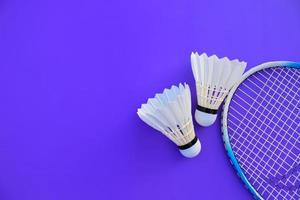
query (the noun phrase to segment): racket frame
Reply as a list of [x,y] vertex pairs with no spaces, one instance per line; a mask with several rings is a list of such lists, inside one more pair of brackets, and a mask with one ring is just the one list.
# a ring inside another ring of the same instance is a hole
[[251,192],[255,199],[263,199],[263,197],[257,192],[253,186],[248,180],[239,164],[239,163],[232,149],[229,138],[227,126],[227,118],[229,106],[232,98],[239,85],[250,76],[255,73],[261,70],[274,67],[278,67],[299,68],[300,70],[300,62],[282,61],[274,61],[270,62],[264,63],[252,68],[244,74],[241,78],[233,87],[230,91],[225,101],[223,108],[221,123],[222,138],[223,138],[225,148],[232,164],[237,172],[239,177],[241,178],[247,189]]

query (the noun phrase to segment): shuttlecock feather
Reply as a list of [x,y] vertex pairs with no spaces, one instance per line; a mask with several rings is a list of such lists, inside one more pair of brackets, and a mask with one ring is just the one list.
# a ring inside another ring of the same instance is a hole
[[195,133],[192,119],[191,108],[191,98],[190,89],[187,84],[179,84],[179,87],[175,86],[172,86],[171,89],[165,89],[162,93],[156,94],[154,98],[148,99],[147,103],[142,105],[137,112],[138,116],[146,123],[155,129],[162,133],[172,141],[179,147],[179,151],[186,157],[193,157],[197,155],[200,151],[201,147],[200,143]]
[[246,62],[240,61],[236,59],[230,61],[227,57],[219,58],[215,55],[208,57],[206,53],[200,55],[196,52],[191,54],[191,61],[193,73],[196,82],[197,94],[197,100],[198,104],[195,115],[195,118],[198,123],[203,126],[208,126],[214,123],[216,119],[217,115],[217,111],[224,99],[227,95],[229,91],[233,86],[241,77],[244,71],[246,66]]

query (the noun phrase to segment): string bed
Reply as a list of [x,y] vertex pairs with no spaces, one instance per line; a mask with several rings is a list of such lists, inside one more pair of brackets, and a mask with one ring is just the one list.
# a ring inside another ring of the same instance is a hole
[[300,199],[300,191],[299,187],[300,183],[300,127],[300,69],[277,67],[275,68],[268,68],[257,72],[250,76],[239,85],[230,103],[228,112],[227,125],[228,134],[233,151],[247,179],[263,198],[268,199]]

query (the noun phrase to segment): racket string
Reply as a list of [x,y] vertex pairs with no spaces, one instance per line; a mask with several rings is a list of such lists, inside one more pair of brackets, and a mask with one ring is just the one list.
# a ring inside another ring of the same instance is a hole
[[[261,122],[262,126],[263,124],[264,126],[265,120],[269,120],[266,122],[272,123],[273,126],[274,124],[274,127],[280,128],[285,125],[287,125],[287,121],[283,122],[282,126],[279,126],[279,125],[266,117],[264,121],[263,121],[258,118],[256,120],[257,122]],[[244,115],[240,114],[240,113],[237,109],[233,108],[232,107],[232,111],[234,111],[239,115],[242,117]],[[249,122],[250,123],[255,126],[256,129],[257,127],[257,123],[253,123],[250,119]],[[275,114],[272,119],[274,119],[275,116],[278,120],[281,120],[281,118],[278,118]],[[239,118],[238,118],[233,115],[233,117],[237,120],[241,119]],[[241,106],[242,109],[247,110],[247,109]],[[239,127],[237,127],[238,129],[242,130],[244,130]],[[258,131],[256,130],[250,129],[250,130],[254,131]],[[265,130],[259,129],[257,130],[263,131]],[[296,107],[295,107],[294,110],[291,111],[294,112]],[[254,109],[258,111],[260,110],[258,109]],[[291,116],[285,116],[288,118]],[[239,138],[235,139],[238,141]],[[299,112],[299,108],[297,111],[298,111],[297,113]],[[280,111],[278,108],[277,111]],[[299,125],[300,124],[296,125],[298,127]],[[269,128],[270,128],[270,126],[266,127]],[[291,143],[290,141],[287,142]],[[234,99],[233,102],[235,102]],[[246,101],[245,103],[247,103],[249,105]],[[298,150],[300,150],[299,147]],[[231,119],[230,121],[232,122]],[[295,138],[294,140],[296,140]]]
[[[249,114],[251,110],[251,107],[253,107],[251,104],[249,109],[247,109],[241,105],[240,106],[240,107],[249,112],[246,114]],[[249,103],[245,102],[242,97],[241,99],[239,96],[240,95],[235,95],[238,97],[243,101],[249,105]],[[259,111],[261,110],[260,109],[256,109],[256,112],[260,112],[260,115],[262,113],[264,113]],[[240,112],[233,108],[234,111],[236,111],[236,113],[240,114]],[[275,115],[274,115],[278,120],[282,120],[280,119]],[[251,123],[251,117],[249,121],[248,119],[248,123]],[[263,109],[265,110],[267,108],[266,105]],[[245,114],[244,118],[248,117]],[[253,117],[256,113],[255,113],[251,116]],[[267,103],[268,106],[271,102],[268,102],[270,103]],[[291,116],[285,116],[288,118]],[[254,124],[252,123],[253,125],[257,125],[256,123]],[[247,95],[247,93],[245,93],[243,94]],[[241,122],[244,120],[242,119],[240,122]],[[235,102],[234,98],[233,101],[234,102]],[[277,125],[277,126],[279,125],[275,124],[273,125]],[[282,105],[283,104],[279,105],[282,106]],[[268,121],[273,121],[271,120],[270,120]],[[295,108],[298,106],[294,107]],[[272,96],[271,98],[273,98]],[[238,137],[237,139],[239,139]],[[278,109],[277,110],[278,112]],[[262,123],[263,125],[263,122]]]
[[[241,90],[240,90],[243,94],[249,97],[249,99],[253,100],[254,103],[257,103],[256,99],[253,99],[250,95],[245,92]],[[276,91],[275,91],[273,96],[272,96],[265,92],[265,93],[270,99],[274,99],[275,92],[278,92]],[[240,99],[246,103],[247,103],[243,98],[238,95],[235,96],[239,98],[240,98]],[[250,90],[254,92],[256,91],[254,90],[248,86],[246,84],[245,87],[246,87]],[[250,79],[249,82],[253,83],[256,87],[257,86],[258,89],[260,87],[252,81]],[[297,93],[293,92],[296,96],[297,94],[297,96],[300,100],[300,96]],[[284,97],[281,97],[285,100],[289,100]],[[299,87],[297,92],[299,92],[300,87]],[[257,77],[255,77],[256,79],[260,81],[261,80],[257,79]],[[233,98],[233,102],[237,102],[234,100]],[[278,118],[277,115],[276,117]],[[273,83],[275,83],[274,81]],[[283,114],[285,114],[284,112]],[[299,112],[299,109],[298,110]]]
[[[297,103],[296,101],[296,106],[291,110],[288,116],[284,116],[287,115],[279,109],[283,106],[283,103],[279,102],[280,98],[277,99],[275,104],[273,104],[274,109],[279,103],[279,107],[275,110],[275,113],[269,112],[268,116],[264,116],[264,112],[259,111],[259,107],[257,107],[257,109],[251,109],[257,101],[262,92],[264,92],[265,96],[270,97],[266,104],[271,104],[274,97],[274,96],[279,88],[282,89],[283,84],[282,83],[283,81],[287,82],[287,83],[284,90],[281,90],[281,95],[279,96],[284,96],[284,100],[283,102],[287,101],[288,103],[289,100],[289,106],[293,102],[286,98],[289,97],[287,94],[293,94],[293,98],[299,99],[298,93],[299,87],[296,93],[293,89],[296,87],[290,87],[290,89],[287,93],[286,89],[290,85],[294,85],[290,83],[292,82],[292,81],[296,83],[295,85],[297,85],[299,77],[299,71],[295,70],[293,74],[292,75],[285,71],[287,71],[280,68],[273,70],[272,71],[271,75],[269,75],[269,77],[264,76],[264,71],[258,73],[266,79],[268,80],[263,82],[263,87],[259,86],[249,79],[251,84],[255,84],[256,88],[259,88],[258,92],[254,90],[250,87],[246,88],[249,90],[250,88],[253,92],[257,94],[256,98],[252,98],[252,97],[248,95],[254,103],[251,105],[247,110],[244,106],[240,105],[239,106],[246,110],[246,114],[244,114],[242,120],[239,120],[242,118],[237,117],[240,123],[233,127],[238,127],[238,130],[242,129],[241,126],[243,122],[245,127],[249,126],[249,124],[250,120],[252,125],[253,123],[255,128],[255,125],[256,127],[258,121],[262,122],[259,127],[259,131],[263,133],[269,128],[271,124],[275,124],[272,122],[275,116],[278,118],[276,115],[278,112],[283,113],[279,119],[277,120],[281,120],[283,116],[287,118],[288,119],[292,117],[293,113],[294,110],[297,109],[299,101]],[[281,160],[286,160],[287,158],[292,159],[299,162],[299,152],[298,155],[292,152],[291,151],[291,147],[289,151],[286,147],[289,145],[289,140],[284,137],[289,136],[289,131],[293,128],[294,124],[295,123],[291,123],[287,128],[287,130],[284,130],[284,127],[286,128],[286,126],[284,126],[279,127],[279,131],[277,132],[282,132],[282,129],[285,133],[281,137],[281,139],[276,136],[273,141],[279,141],[275,139],[280,139],[279,143],[280,145],[277,144],[277,146],[274,144],[269,142],[269,148],[265,151],[258,149],[258,150],[262,151],[259,153],[265,153],[262,158],[261,161],[263,161],[263,158],[270,152],[275,155],[275,151],[277,153],[278,147],[283,147],[279,153],[279,154],[271,166],[269,166],[267,162],[263,163],[264,170],[267,171],[267,169],[269,169],[268,171],[271,171],[275,173],[275,174],[279,172],[279,169],[284,168],[285,171],[289,170],[287,168],[283,166],[286,162],[282,162],[282,166],[277,167],[277,171],[274,171],[275,162],[276,163],[277,163],[280,157]],[[255,134],[252,136],[249,134],[252,139],[249,141],[247,146],[243,146],[245,142],[248,138],[245,138],[241,143],[240,141],[243,134],[239,134],[237,137],[232,140],[233,147],[235,148],[240,160],[247,162],[242,164],[243,165],[244,169],[245,167],[247,172],[250,167],[254,168],[254,172],[258,171],[259,170],[257,169],[262,167],[260,165],[256,166],[257,167],[253,166],[253,162],[257,162],[257,156],[256,156],[251,160],[251,163],[248,163],[249,161],[249,157],[252,153],[255,155],[257,155],[252,152],[248,154],[247,153],[247,157],[244,156],[246,152],[241,149],[237,148],[237,146],[240,146],[248,148],[252,141],[256,139],[256,143],[262,145],[263,147],[266,143],[267,142],[262,143],[258,140],[261,138],[255,138]],[[296,123],[296,127],[299,127],[299,122],[297,123],[297,119],[299,120],[299,110],[297,110],[294,121]],[[267,121],[267,127],[266,125],[264,130],[261,126],[263,126],[266,119],[270,117],[271,113],[273,115],[271,120]],[[257,117],[259,120],[256,120],[254,124],[252,121],[253,116],[256,116],[258,113],[260,117]],[[299,147],[299,144],[297,141],[297,137],[294,142],[291,145],[299,150],[296,146],[297,143]],[[250,175],[252,179],[253,178],[257,177],[256,180],[259,177],[255,172]],[[273,89],[273,95],[268,94],[269,92],[264,91],[266,86],[267,86],[268,91],[272,91]],[[283,198],[290,194],[287,193],[284,195],[278,192],[277,198],[279,194]],[[261,101],[257,104],[264,107],[263,109],[267,108],[266,107]],[[270,78],[276,74],[277,75],[276,79],[272,81]],[[261,185],[260,183],[259,187],[260,189],[265,181],[265,180],[261,180]],[[275,146],[277,148],[274,152],[273,150],[272,152],[270,148]],[[237,109],[233,109],[234,113],[241,113]],[[294,176],[296,175],[291,175],[294,179],[293,184],[296,180],[298,178]],[[273,126],[272,131],[273,132],[279,126]],[[282,159],[280,156],[283,152],[286,156]],[[251,114],[250,119],[248,117],[250,110],[251,112],[254,110],[254,113],[250,113]],[[228,120],[230,124],[234,124],[234,122],[228,118]],[[285,146],[280,143],[282,143],[284,139],[287,140],[286,141]],[[253,144],[252,143],[253,147],[248,151],[256,150]],[[255,129],[251,129],[247,129],[255,133]],[[262,115],[263,116],[265,117],[263,120],[259,119]],[[232,132],[236,131],[230,126],[228,128],[232,128],[231,132]],[[229,113],[230,115],[235,117],[236,116],[232,115],[231,109]],[[275,91],[274,93],[274,86],[277,86]],[[288,179],[284,182],[288,182],[290,178],[286,178]],[[244,123],[245,118],[246,119],[247,119],[246,123]],[[238,152],[242,152],[240,156]],[[291,153],[293,157],[289,157]],[[238,96],[238,98],[242,99],[244,98],[242,98]],[[273,157],[270,157],[268,161],[269,163],[269,160]],[[270,196],[275,197],[277,196],[272,195]],[[297,79],[293,78],[297,76]],[[239,90],[239,92],[240,92],[244,90]],[[268,186],[266,189],[270,189]],[[262,83],[261,79],[259,82]],[[262,169],[260,172],[263,173]],[[233,101],[235,99],[232,99],[232,103]],[[263,193],[266,191],[267,190],[264,190]],[[260,136],[263,138],[263,135]],[[256,76],[254,76],[257,80]],[[278,77],[280,78],[282,79],[278,79]],[[297,128],[293,130],[297,130]],[[294,136],[292,135],[290,138]],[[270,174],[270,172],[268,173],[266,174]],[[247,86],[246,84],[243,85]],[[237,103],[237,102],[239,101],[234,102]],[[266,138],[265,141],[267,141]],[[271,85],[270,83],[271,80]],[[245,131],[244,129],[243,132]]]
[[[282,151],[280,154],[281,156]],[[272,121],[271,119],[270,121]],[[290,116],[289,115],[289,117],[290,117]],[[281,136],[281,138],[282,138],[282,137]],[[282,141],[282,140],[281,139],[281,141]]]
[[[259,139],[261,138],[258,138],[257,141],[259,143]],[[260,143],[263,147],[264,144],[262,144]],[[272,122],[272,120],[268,121],[271,122]],[[269,146],[273,144],[268,143],[271,144]],[[248,145],[249,147],[249,142]],[[255,131],[254,129],[253,131]],[[265,141],[267,141],[266,139]],[[243,156],[242,154],[241,156]],[[262,131],[262,130],[261,129],[261,131]],[[280,136],[280,135],[279,134],[279,136]],[[277,137],[277,136],[276,135],[276,137]],[[254,139],[255,139],[255,138],[254,137]],[[238,141],[238,140],[237,139],[237,141]],[[294,145],[294,144],[293,143],[293,145]],[[275,146],[275,148],[276,148],[276,147]],[[267,152],[268,152],[268,151],[267,150]]]
[[[272,121],[272,120],[271,119],[271,121]],[[281,141],[282,141],[282,140],[281,139]],[[282,152],[281,151],[281,153],[282,153]]]

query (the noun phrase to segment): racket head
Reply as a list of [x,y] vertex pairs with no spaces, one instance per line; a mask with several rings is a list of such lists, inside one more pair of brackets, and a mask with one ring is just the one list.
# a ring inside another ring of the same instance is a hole
[[[244,183],[256,199],[274,199],[278,197],[292,199],[300,199],[300,189],[296,187],[300,180],[300,138],[300,112],[300,94],[299,90],[300,86],[300,63],[287,61],[276,61],[262,64],[253,68],[244,74],[241,79],[231,90],[228,95],[224,104],[222,116],[222,128],[224,144],[231,162]],[[274,118],[283,123],[282,127],[286,128],[286,124],[290,124],[290,128],[286,130],[282,130],[280,126],[275,124],[279,122],[271,122]],[[296,184],[293,189],[290,185],[283,185],[286,184]],[[282,140],[286,143],[282,145]],[[281,188],[282,185],[288,187]],[[279,146],[282,150],[278,151]]]

